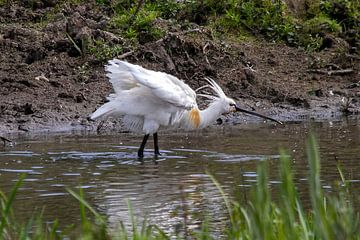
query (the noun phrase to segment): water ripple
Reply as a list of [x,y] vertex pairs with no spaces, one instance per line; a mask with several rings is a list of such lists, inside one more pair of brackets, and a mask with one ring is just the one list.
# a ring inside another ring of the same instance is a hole
[[207,155],[204,157],[215,158],[216,163],[217,162],[232,163],[236,163],[246,161],[252,161],[254,160],[259,161],[273,159],[279,159],[280,157],[280,155],[253,155],[237,154],[231,155],[223,153],[216,153],[211,155]]
[[1,169],[0,170],[0,171],[5,172],[19,173],[23,173],[34,174],[34,175],[38,174],[39,175],[43,173],[35,171],[32,169],[11,169],[3,168]]
[[[65,190],[83,188],[89,204],[108,217],[110,224],[118,225],[121,220],[126,226],[130,224],[128,202],[130,200],[139,223],[146,216],[167,232],[176,231],[183,222],[185,213],[189,216],[188,223],[189,228],[199,228],[199,213],[209,213],[210,221],[214,220],[213,226],[220,229],[224,219],[227,215],[222,196],[205,171],[211,172],[221,184],[226,195],[232,198],[234,192],[240,191],[239,199],[246,198],[251,187],[255,185],[257,180],[256,167],[259,161],[271,160],[270,188],[272,192],[280,184],[277,170],[278,155],[272,155],[281,147],[294,150],[292,163],[295,180],[301,194],[307,192],[308,170],[305,148],[305,136],[309,129],[310,124],[292,124],[272,132],[266,127],[250,129],[230,129],[230,131],[210,131],[188,137],[187,133],[162,135],[160,142],[162,155],[155,158],[151,142],[145,150],[145,158],[139,162],[137,155],[139,140],[137,136],[123,134],[115,136],[107,135],[73,135],[57,137],[47,136],[42,140],[35,141],[19,139],[19,144],[5,150],[13,150],[0,153],[0,187],[3,192],[9,192],[21,173],[28,173],[19,191],[18,199],[26,199],[16,211],[26,218],[32,215],[35,207],[51,206],[46,209],[49,219],[59,219],[59,222],[72,223],[70,219],[78,219],[78,203]],[[341,162],[347,181],[351,183],[352,191],[358,194],[360,187],[359,130],[357,122],[353,127],[346,122],[339,124],[335,123],[330,129],[323,125],[314,125],[321,140],[322,164],[322,184],[325,191],[336,191],[335,187],[331,188],[334,182],[340,180],[334,158],[338,158]],[[341,142],[334,141],[339,134],[345,136]],[[134,146],[119,145],[120,141]],[[219,133],[223,138],[219,143]],[[203,135],[209,134],[205,139]]]
[[42,154],[37,154],[31,151],[10,151],[8,152],[0,152],[0,156],[13,156],[28,157],[39,156]]

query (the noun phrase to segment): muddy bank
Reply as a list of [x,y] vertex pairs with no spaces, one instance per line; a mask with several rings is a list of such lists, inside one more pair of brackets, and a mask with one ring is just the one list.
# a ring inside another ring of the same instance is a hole
[[[32,20],[40,17],[47,8],[43,7],[32,11],[14,5],[8,12],[4,6],[1,10],[0,48],[0,133],[37,131],[42,130],[53,131],[65,129],[96,129],[98,124],[86,121],[87,116],[105,101],[105,97],[112,91],[110,83],[106,79],[103,66],[107,56],[104,51],[101,59],[93,53],[82,48],[87,41],[101,40],[111,46],[122,46],[117,57],[150,69],[168,72],[182,79],[193,88],[203,85],[205,76],[215,79],[229,96],[237,98],[242,106],[284,120],[293,120],[303,116],[329,118],[346,114],[355,115],[360,113],[360,56],[350,54],[347,44],[341,39],[333,38],[333,44],[323,51],[308,53],[303,50],[289,47],[281,43],[270,43],[260,40],[250,39],[246,41],[214,38],[209,30],[195,24],[185,30],[166,21],[156,22],[166,30],[166,35],[160,39],[153,40],[144,34],[144,41],[134,49],[126,41],[107,30],[108,19],[101,9],[93,9],[91,5],[83,5],[75,8],[65,8],[57,15],[43,25],[33,24]],[[242,114],[228,118],[235,122],[241,122],[245,118]],[[104,127],[118,126],[109,120]]]

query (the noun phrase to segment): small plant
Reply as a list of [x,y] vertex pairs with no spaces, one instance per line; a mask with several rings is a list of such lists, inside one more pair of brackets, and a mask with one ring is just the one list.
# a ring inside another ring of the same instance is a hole
[[343,0],[326,0],[320,2],[320,9],[322,13],[324,13],[332,19],[333,19],[340,23],[345,27],[343,28],[352,28],[359,24],[360,10],[360,5],[359,1]]
[[320,50],[323,45],[323,37],[318,34],[313,35],[311,34],[302,34],[300,38],[301,45],[304,46],[305,50],[309,52],[317,51]]
[[219,25],[227,31],[240,33],[247,30],[256,35],[261,34],[267,38],[273,40],[283,40],[292,45],[296,40],[296,26],[294,21],[291,16],[286,13],[286,5],[281,1],[273,1],[269,0],[263,1],[257,1],[243,0],[241,1],[233,2],[229,4],[222,15],[218,16],[219,20],[217,21]]
[[0,0],[0,7],[1,7],[5,6],[8,0]]
[[123,52],[123,50],[121,46],[116,44],[114,45],[109,45],[106,43],[100,40],[94,40],[90,45],[88,50],[90,54],[94,55],[96,59],[102,62],[104,62],[108,60],[117,56]]
[[168,19],[176,18],[177,15],[180,11],[184,5],[180,2],[175,0],[159,0],[155,1],[151,1],[145,4],[148,9],[151,9],[158,12],[161,18]]
[[[360,6],[359,1],[341,0],[318,0],[310,2],[307,12],[307,20],[303,23],[304,31],[303,31],[305,35],[310,33],[312,36],[317,35],[319,36],[319,32],[326,33],[332,33],[336,36],[340,36],[344,38],[352,47],[359,49],[360,45]],[[309,41],[299,41],[305,46],[309,44]]]
[[3,237],[8,235],[8,236],[12,234],[11,228],[16,226],[13,222],[14,222],[14,218],[12,210],[12,206],[14,202],[16,194],[23,181],[25,177],[25,175],[21,175],[20,178],[16,184],[15,184],[10,193],[10,196],[8,197],[0,191],[0,205],[1,213],[0,232],[0,236]]
[[321,32],[326,33],[333,33],[337,35],[341,32],[341,26],[335,20],[331,19],[324,15],[320,15],[318,16],[306,21],[303,25],[303,28],[305,32],[313,35],[321,33]]
[[184,1],[181,6],[180,10],[178,12],[177,17],[183,21],[193,22],[200,25],[205,25],[208,23],[212,16],[222,16],[230,7],[233,2],[228,0],[223,1],[211,0],[204,0],[200,1],[193,0],[189,1]]
[[230,226],[228,229],[228,239],[343,239],[360,239],[360,213],[353,207],[346,182],[341,171],[339,171],[341,183],[337,186],[342,186],[339,190],[339,194],[333,195],[326,195],[323,190],[320,178],[320,160],[318,148],[314,136],[311,136],[307,144],[307,151],[309,170],[308,180],[309,186],[309,196],[311,203],[311,208],[305,212],[296,186],[294,182],[290,157],[283,151],[281,151],[279,177],[280,181],[279,188],[280,195],[277,201],[272,200],[269,188],[268,166],[267,161],[260,163],[257,170],[257,184],[253,187],[250,199],[244,204],[229,199],[215,179],[213,180],[223,197],[225,205],[229,212]]
[[108,0],[96,0],[96,3],[102,5],[106,5],[110,4],[110,1]]
[[302,30],[299,36],[299,41],[303,47],[304,46],[307,51],[316,51],[320,50],[324,48],[324,38],[326,34],[330,33],[337,36],[341,33],[342,29],[340,25],[336,21],[331,19],[324,15],[320,15],[304,22],[302,26]]
[[119,30],[126,38],[131,39],[137,39],[141,42],[146,42],[155,40],[159,38],[163,35],[163,32],[154,25],[155,21],[160,15],[158,11],[154,10],[151,5],[140,5],[141,1],[139,1],[138,4],[130,5],[129,9],[122,9],[118,8],[118,10],[115,14],[111,21],[111,28]]

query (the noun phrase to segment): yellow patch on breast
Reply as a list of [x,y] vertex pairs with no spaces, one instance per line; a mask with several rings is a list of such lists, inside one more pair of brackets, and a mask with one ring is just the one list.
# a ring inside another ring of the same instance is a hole
[[200,113],[198,108],[192,108],[189,114],[189,119],[192,124],[197,128],[199,127],[200,123]]

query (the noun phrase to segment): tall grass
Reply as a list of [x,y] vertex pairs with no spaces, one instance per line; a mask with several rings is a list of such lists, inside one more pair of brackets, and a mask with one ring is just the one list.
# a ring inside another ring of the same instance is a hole
[[[223,201],[228,213],[228,224],[223,234],[225,239],[302,239],[360,239],[360,220],[359,211],[354,208],[352,202],[348,184],[343,173],[339,169],[339,191],[329,196],[323,190],[320,175],[320,158],[317,143],[312,135],[307,144],[307,154],[309,170],[308,179],[309,188],[308,197],[312,205],[305,210],[294,180],[290,156],[282,150],[279,165],[279,196],[274,200],[269,189],[268,165],[267,161],[260,162],[257,169],[257,182],[251,191],[250,198],[245,202],[234,201],[226,195],[221,186],[214,177],[210,176],[216,186],[223,197]],[[79,201],[81,223],[70,229],[78,229],[71,233],[59,230],[57,220],[50,226],[44,224],[41,214],[35,218],[31,218],[25,225],[17,224],[12,213],[12,207],[17,192],[24,178],[22,175],[19,180],[14,186],[8,197],[1,193],[0,202],[1,217],[0,230],[0,239],[61,239],[71,236],[72,239],[153,239],[181,239],[176,234],[166,233],[158,227],[145,220],[139,224],[132,210],[131,202],[128,203],[132,227],[128,229],[120,222],[118,229],[111,229],[108,225],[106,219],[88,204],[81,188],[78,193],[72,190],[68,190],[71,195]],[[198,231],[190,233],[190,239],[217,239],[206,219]]]

